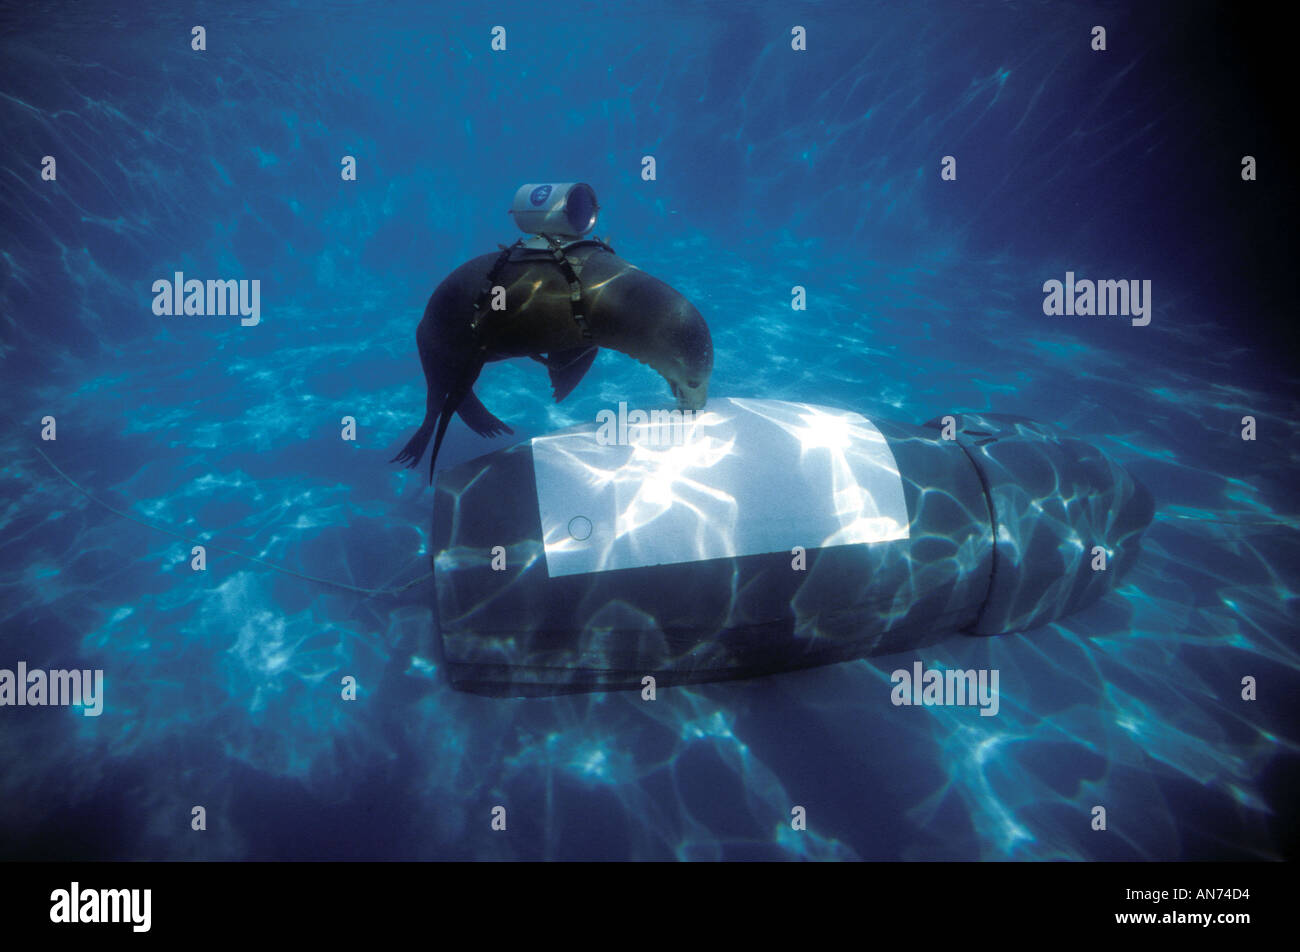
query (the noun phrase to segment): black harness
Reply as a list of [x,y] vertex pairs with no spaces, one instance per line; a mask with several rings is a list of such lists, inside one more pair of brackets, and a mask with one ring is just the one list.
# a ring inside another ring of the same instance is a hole
[[[592,244],[612,254],[614,249],[598,239],[586,239],[566,245],[552,235],[542,235],[549,245],[549,253],[569,284],[572,317],[584,341],[590,341],[593,337],[583,308],[583,289],[580,279],[583,262],[570,258],[566,250],[580,244]],[[515,250],[523,246],[525,239],[521,238],[509,246],[500,246],[501,252],[487,274],[475,301],[470,327],[477,342],[480,338],[482,322],[489,312],[487,306],[488,300],[501,272]]]

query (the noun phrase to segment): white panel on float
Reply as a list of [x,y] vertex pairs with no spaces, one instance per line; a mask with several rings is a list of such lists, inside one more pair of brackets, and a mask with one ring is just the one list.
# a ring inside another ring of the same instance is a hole
[[662,411],[646,422],[629,422],[625,407],[605,425],[536,438],[531,441],[537,495],[549,577],[554,577],[761,554],[908,539],[909,523],[902,483],[892,450],[875,425],[858,413],[783,401],[718,398],[696,415]]

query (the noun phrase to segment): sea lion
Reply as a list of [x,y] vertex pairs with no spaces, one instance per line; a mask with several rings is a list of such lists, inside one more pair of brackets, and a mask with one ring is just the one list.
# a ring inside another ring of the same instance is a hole
[[593,363],[599,346],[618,350],[652,367],[665,378],[682,409],[699,410],[706,401],[713,360],[712,338],[700,312],[674,288],[623,260],[601,242],[583,241],[568,246],[565,253],[575,265],[583,288],[580,308],[590,333],[588,340],[575,320],[569,283],[551,252],[515,248],[492,283],[506,288],[506,310],[484,312],[477,333],[471,327],[476,300],[499,254],[478,256],[455,269],[432,293],[415,336],[427,384],[426,412],[421,426],[392,461],[416,467],[437,429],[430,465],[430,479],[450,417],[457,412],[469,427],[484,437],[514,431],[488,411],[471,390],[486,362],[529,356],[547,366],[557,403],[573,390]]

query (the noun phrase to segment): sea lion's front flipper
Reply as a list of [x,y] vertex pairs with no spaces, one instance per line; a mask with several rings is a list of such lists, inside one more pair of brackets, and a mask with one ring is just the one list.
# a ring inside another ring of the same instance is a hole
[[597,354],[598,346],[588,345],[562,351],[549,353],[546,361],[556,402],[561,402],[575,388],[592,365]]
[[465,396],[458,409],[459,414],[464,422],[475,432],[481,436],[492,437],[501,433],[514,434],[513,429],[497,418],[484,406],[471,389]]

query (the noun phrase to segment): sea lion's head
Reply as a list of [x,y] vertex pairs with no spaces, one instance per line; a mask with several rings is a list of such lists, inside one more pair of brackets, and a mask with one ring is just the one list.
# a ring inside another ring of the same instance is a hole
[[654,366],[667,381],[681,409],[699,411],[706,403],[713,364],[713,350],[710,332],[702,316],[691,303],[682,297],[673,319],[667,326],[668,346]]
[[700,410],[705,406],[713,364],[713,348],[710,332],[702,315],[686,297],[664,282],[622,261],[621,267],[613,279],[595,288],[597,305],[600,309],[600,344],[618,350],[651,367],[667,381],[682,410]]

